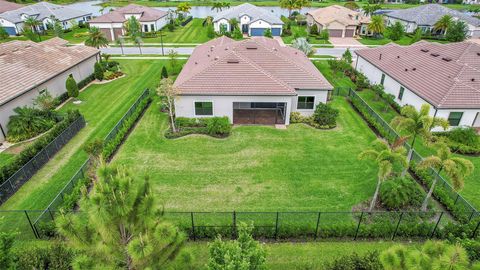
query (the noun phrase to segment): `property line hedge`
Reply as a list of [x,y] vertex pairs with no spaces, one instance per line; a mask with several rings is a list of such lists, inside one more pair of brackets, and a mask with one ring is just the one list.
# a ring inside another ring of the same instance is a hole
[[27,147],[23,150],[17,155],[7,164],[0,168],[0,184],[3,183],[21,168],[41,151],[50,143],[53,141],[71,125],[76,120],[82,116],[78,110],[74,110],[72,111],[68,111],[65,117],[49,131],[44,135],[39,138],[31,145]]

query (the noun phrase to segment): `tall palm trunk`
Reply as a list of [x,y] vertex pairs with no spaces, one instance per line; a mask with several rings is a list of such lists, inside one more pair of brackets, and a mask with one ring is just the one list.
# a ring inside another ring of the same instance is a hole
[[407,166],[402,172],[401,177],[404,178],[409,168],[411,161],[413,153],[414,147],[415,142],[416,138],[417,135],[415,134],[413,138],[412,143],[408,152],[407,156],[407,160],[408,164]]
[[[422,202],[421,210],[425,212],[426,211],[427,211],[428,202],[433,193],[435,187],[437,182],[438,177],[436,176],[434,179],[432,184],[430,188],[428,193],[427,194],[423,203]],[[438,174],[439,176],[443,168],[440,168],[439,172],[438,170]]]
[[370,202],[369,212],[371,212],[375,206],[377,199],[379,191],[379,190],[381,183],[382,182],[380,177],[379,176],[377,183],[376,189],[372,199],[371,204]]
[[122,55],[124,55],[124,51],[123,46],[124,45],[120,44]]
[[138,47],[141,55],[142,55],[141,45],[139,43]]

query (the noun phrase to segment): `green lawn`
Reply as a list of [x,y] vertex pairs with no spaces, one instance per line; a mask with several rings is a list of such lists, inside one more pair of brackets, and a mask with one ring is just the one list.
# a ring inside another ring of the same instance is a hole
[[[398,242],[381,241],[375,242],[321,242],[299,243],[268,243],[263,245],[267,253],[267,269],[323,269],[324,264],[344,255],[348,255],[355,252],[360,255],[365,254],[370,251],[375,251],[382,252]],[[188,252],[193,255],[194,269],[206,269],[206,265],[209,257],[208,247],[206,242],[189,242],[184,246],[183,251]],[[420,244],[415,243],[403,243],[401,244],[416,246]]]
[[14,155],[9,153],[1,152],[0,155],[0,167],[1,167],[6,164],[7,164],[10,159],[14,157]]
[[[178,25],[172,33],[165,27],[162,32],[164,33],[163,40],[164,43],[203,43],[208,41],[212,38],[207,37],[207,28],[202,25],[204,19],[198,18],[194,18],[193,20],[183,27]],[[160,37],[155,37],[153,38],[143,38],[144,43],[160,43],[161,41]]]
[[326,44],[332,44],[327,40],[323,40],[316,38],[318,37],[309,36],[307,32],[307,27],[305,26],[296,25],[292,25],[291,29],[292,31],[292,35],[282,37],[283,41],[287,44],[291,44],[295,38],[294,38],[296,33],[299,37],[304,37],[308,38],[308,42],[311,44],[317,44],[315,45]]
[[[394,41],[388,38],[383,37],[378,39],[369,37],[364,37],[360,39],[359,38],[359,42],[365,45],[371,46],[376,45],[384,45],[392,42],[397,44],[400,45],[406,46],[411,44],[412,38],[408,36],[403,36],[402,38],[396,41]],[[425,41],[441,43],[448,43],[450,42],[444,40],[428,39],[422,39]]]
[[94,138],[104,138],[145,88],[156,86],[162,65],[167,62],[160,60],[120,61],[127,76],[109,83],[93,85],[80,93],[79,99],[83,101],[80,105],[75,105],[71,102],[65,105],[61,110],[63,112],[69,109],[79,109],[86,119],[87,125],[50,161],[11,198],[1,206],[1,210],[20,209],[44,209],[64,185],[79,168],[88,156],[81,149],[86,142]]
[[[87,37],[77,36],[75,35],[80,35],[83,33],[88,32],[88,29],[84,28],[80,28],[74,30],[70,32],[64,33],[63,37],[62,38],[68,41],[72,44],[74,44],[83,43],[86,38]],[[28,40],[28,38],[24,36],[12,36],[14,37],[9,37],[6,39],[0,39],[0,43],[2,43],[14,40]],[[44,41],[50,39],[54,37],[53,32],[49,31],[45,34],[41,35],[41,41]]]

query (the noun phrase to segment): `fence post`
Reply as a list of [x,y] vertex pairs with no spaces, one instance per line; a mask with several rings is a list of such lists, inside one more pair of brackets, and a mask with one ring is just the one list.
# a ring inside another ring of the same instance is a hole
[[236,237],[236,212],[234,209],[233,214],[233,218],[232,227],[233,225],[232,232],[232,238],[235,239]]
[[54,220],[54,217],[49,207],[47,209],[51,217],[52,221]]
[[455,200],[454,205],[456,205],[458,200],[460,196],[461,195],[457,193],[456,199]]
[[444,212],[442,211],[439,217],[433,230],[430,236],[431,239],[433,237],[436,230],[439,224],[441,219],[442,219]]
[[397,224],[391,240],[393,241],[395,239],[397,232],[398,229],[404,214],[404,212],[401,212],[401,214],[399,218],[399,220]]
[[474,213],[475,215],[475,210],[472,210],[472,212],[470,216],[469,217],[469,218],[468,222],[470,222],[473,217]]
[[193,240],[196,241],[195,229],[194,220],[194,214],[195,213],[191,212],[191,222],[192,230]]
[[321,212],[318,212],[318,214],[316,226],[314,238],[316,241],[318,233],[318,232],[320,221],[321,216]]
[[357,239],[358,233],[362,219],[363,219],[364,212],[362,210],[361,214],[357,227],[354,239],[355,240]]
[[38,233],[36,231],[33,225],[32,224],[28,214],[26,210],[24,210],[24,212],[31,228],[34,234],[36,239],[39,239]]
[[279,215],[279,212],[276,212],[276,216],[275,231],[275,238],[277,241],[278,231]]
[[474,230],[471,238],[474,239],[476,238],[476,234],[480,226],[480,219],[479,222],[477,224],[476,228]]

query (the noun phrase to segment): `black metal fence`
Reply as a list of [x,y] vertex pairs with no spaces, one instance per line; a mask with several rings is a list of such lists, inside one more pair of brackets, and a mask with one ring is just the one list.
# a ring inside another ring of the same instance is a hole
[[69,125],[65,130],[46,146],[23,166],[3,183],[0,186],[0,204],[2,204],[9,198],[26,182],[40,169],[67,143],[85,126],[85,119],[81,116]]
[[[463,212],[468,217],[468,221],[480,215],[476,208],[474,207],[464,198],[457,192],[456,192],[447,180],[443,177],[434,169],[430,168],[428,171],[432,177],[437,179],[437,184],[435,188],[437,189],[441,188],[445,189],[448,195],[454,202],[454,206],[458,208],[458,211]],[[354,90],[350,89],[348,93],[348,97],[352,100],[357,101],[359,105],[363,107],[369,114],[386,132],[385,136],[388,141],[394,141],[400,137],[398,133],[372,108],[357,94]],[[412,161],[417,163],[424,159],[418,152],[413,149],[412,154]],[[405,149],[410,150],[411,146],[407,143],[405,143]]]

